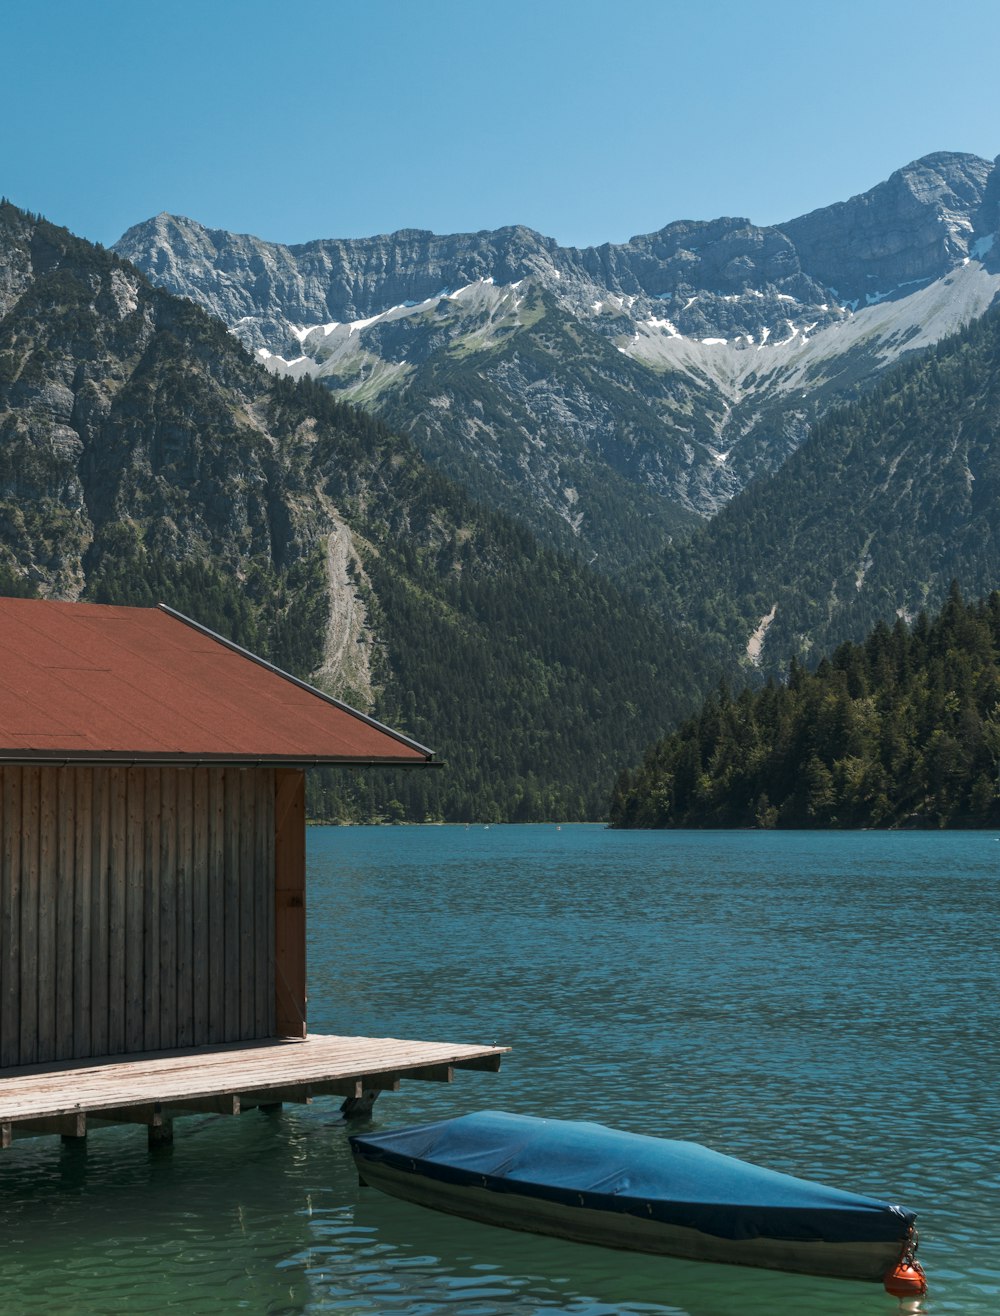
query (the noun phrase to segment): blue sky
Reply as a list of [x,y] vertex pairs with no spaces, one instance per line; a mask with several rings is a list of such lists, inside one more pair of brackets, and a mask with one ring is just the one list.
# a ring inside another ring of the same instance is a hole
[[287,242],[368,235],[410,226],[452,232],[524,223],[573,246],[621,240],[678,219],[746,215],[758,223],[777,222],[865,190],[917,156],[945,148],[993,157],[1000,153],[1000,5],[993,0],[636,0],[321,0],[285,8],[267,0],[33,0],[11,0],[4,18],[5,69],[0,85],[0,195],[106,245],[131,225],[165,209],[219,227]]

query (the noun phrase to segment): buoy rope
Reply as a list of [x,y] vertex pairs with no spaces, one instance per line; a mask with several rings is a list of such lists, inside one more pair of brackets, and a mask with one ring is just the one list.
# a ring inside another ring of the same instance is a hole
[[916,1252],[919,1245],[919,1238],[915,1226],[911,1225],[906,1238],[900,1259],[894,1269],[886,1274],[883,1282],[887,1292],[900,1297],[920,1295],[927,1292],[927,1285],[925,1272],[916,1258]]

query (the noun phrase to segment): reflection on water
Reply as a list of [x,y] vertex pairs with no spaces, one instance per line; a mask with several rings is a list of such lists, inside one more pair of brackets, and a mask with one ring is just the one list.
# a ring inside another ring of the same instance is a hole
[[629,1255],[475,1225],[358,1190],[335,1100],[232,1120],[197,1117],[178,1123],[174,1151],[150,1156],[142,1129],[97,1132],[84,1153],[51,1139],[24,1141],[0,1156],[3,1310],[14,1312],[335,1312],[527,1316],[544,1312],[772,1316],[776,1313],[986,1313],[998,1310],[1000,1276],[991,1230],[999,1196],[995,964],[997,840],[985,835],[628,834],[565,826],[524,828],[316,829],[310,833],[311,1028],[514,1045],[499,1075],[459,1074],[453,1086],[410,1083],[375,1106],[376,1126],[397,1125],[488,1106],[602,1122],[669,1137],[687,1137],[774,1168],[901,1201],[918,1211],[930,1297],[900,1304],[877,1287]]

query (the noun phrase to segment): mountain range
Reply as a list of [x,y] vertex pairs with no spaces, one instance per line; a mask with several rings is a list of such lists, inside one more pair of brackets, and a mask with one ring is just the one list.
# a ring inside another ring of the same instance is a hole
[[3,202],[0,206],[0,591],[148,606],[162,601],[434,747],[445,771],[313,779],[312,808],[319,816],[530,820],[597,817],[623,753],[635,758],[652,734],[665,731],[698,693],[697,662],[684,635],[569,556],[546,549],[512,520],[478,503],[426,463],[409,443],[313,381],[276,378],[251,357],[220,322],[190,302],[155,288],[125,260]]
[[968,594],[988,593],[999,577],[1000,390],[1000,172],[986,159],[942,152],[905,167],[867,194],[769,229],[735,219],[678,223],[625,244],[575,252],[522,228],[445,238],[423,233],[282,248],[163,215],[136,227],[108,252],[12,206],[0,204],[0,590],[128,603],[166,602],[440,750],[447,772],[316,780],[311,803],[318,817],[533,819],[601,817],[614,777],[724,680],[758,682],[861,636],[877,621],[908,620],[944,601],[953,577]]
[[290,247],[204,227],[193,220],[162,214],[129,230],[114,248],[164,288],[193,300],[218,317],[275,373],[319,378],[340,396],[371,408],[477,497],[513,513],[549,542],[575,552],[610,575],[625,579],[666,537],[679,539],[760,476],[777,469],[830,407],[856,398],[901,357],[932,344],[983,312],[1000,289],[1000,172],[995,161],[944,151],[911,163],[866,193],[776,226],[760,227],[743,218],[674,222],[655,233],[580,251],[521,227],[445,237],[413,229],[368,239],[322,240]]

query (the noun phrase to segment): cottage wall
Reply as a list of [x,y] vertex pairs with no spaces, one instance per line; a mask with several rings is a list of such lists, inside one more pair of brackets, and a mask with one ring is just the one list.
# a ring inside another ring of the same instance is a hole
[[[0,1067],[259,1038],[275,1035],[275,787],[282,775],[271,768],[199,767],[28,766],[0,768]],[[281,900],[294,911],[286,916],[297,920],[304,899],[288,894]],[[293,854],[290,883],[301,889],[301,863]],[[294,984],[304,1013],[304,958],[302,985]]]

